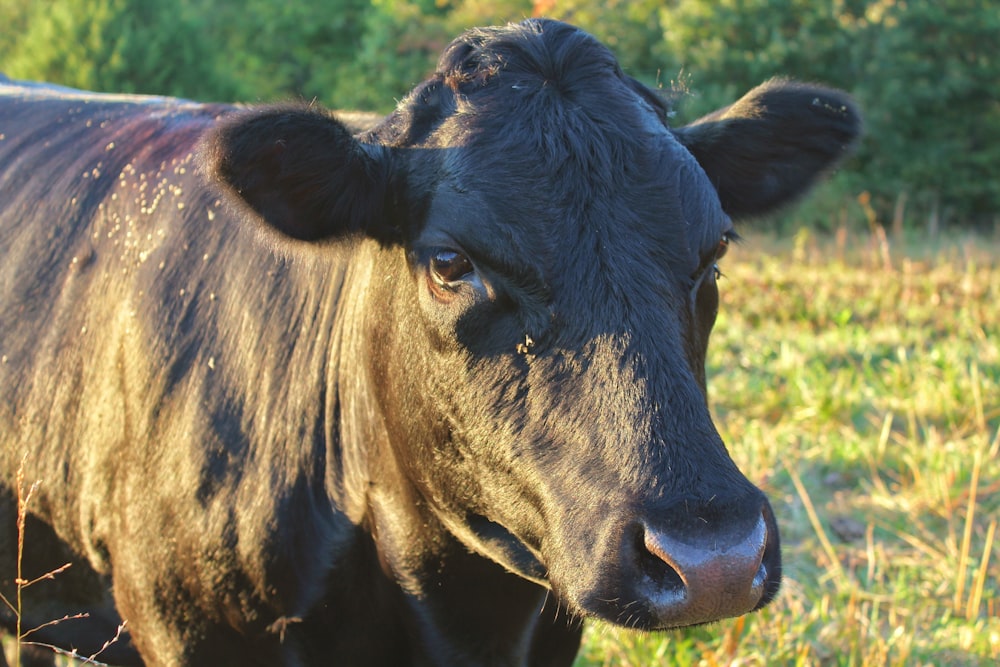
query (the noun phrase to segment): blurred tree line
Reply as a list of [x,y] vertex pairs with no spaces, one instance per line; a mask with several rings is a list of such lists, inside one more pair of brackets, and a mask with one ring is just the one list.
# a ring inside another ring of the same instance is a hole
[[386,111],[430,71],[446,43],[466,27],[517,20],[533,15],[563,18],[593,33],[616,52],[626,72],[651,85],[678,91],[676,124],[728,103],[759,82],[777,75],[824,82],[852,91],[866,114],[866,137],[857,155],[796,215],[797,221],[828,228],[877,215],[881,222],[906,220],[907,226],[1000,226],[1000,7],[991,0],[583,0],[123,0],[0,0],[0,70],[13,78],[40,79],[92,90],[175,95],[202,100],[253,101],[302,98],[334,107]]

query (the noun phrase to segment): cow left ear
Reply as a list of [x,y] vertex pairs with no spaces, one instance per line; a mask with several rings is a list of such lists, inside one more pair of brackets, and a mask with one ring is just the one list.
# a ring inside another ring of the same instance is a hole
[[841,91],[776,78],[755,88],[735,103],[676,130],[675,134],[699,162],[718,192],[723,209],[734,218],[754,217],[772,212],[802,195],[824,174],[850,153],[862,130],[861,116],[851,98]]
[[382,146],[360,143],[344,125],[326,113],[309,108],[275,107],[237,113],[224,119],[205,138],[201,155],[202,167],[221,188],[229,201],[252,212],[269,227],[291,238],[307,241],[325,241],[361,234],[387,241],[395,235],[388,215],[391,187],[390,152]]

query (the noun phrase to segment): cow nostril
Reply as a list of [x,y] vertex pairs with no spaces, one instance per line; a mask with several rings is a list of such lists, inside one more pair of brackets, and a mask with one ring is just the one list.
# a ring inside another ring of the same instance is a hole
[[763,596],[765,585],[769,575],[766,563],[762,560],[754,577],[751,584],[751,594],[759,597]]
[[650,531],[641,529],[636,538],[636,550],[639,555],[640,563],[642,570],[650,579],[656,588],[663,591],[674,591],[679,595],[684,596],[686,585],[680,573],[675,567],[668,556],[662,553],[654,539],[650,539]]

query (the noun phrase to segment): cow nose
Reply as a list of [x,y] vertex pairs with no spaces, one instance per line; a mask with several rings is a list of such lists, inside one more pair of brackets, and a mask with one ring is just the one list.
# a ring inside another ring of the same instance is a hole
[[776,531],[769,530],[765,512],[758,515],[758,520],[741,530],[729,526],[725,531],[711,529],[681,536],[657,530],[644,523],[639,547],[643,569],[652,585],[647,591],[650,608],[664,628],[699,624],[748,613],[763,604],[770,581],[776,589],[779,566],[777,560]]

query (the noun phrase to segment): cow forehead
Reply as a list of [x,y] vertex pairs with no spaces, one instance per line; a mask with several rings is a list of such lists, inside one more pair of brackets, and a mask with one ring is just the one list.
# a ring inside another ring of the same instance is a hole
[[540,141],[537,133],[512,131],[499,139],[482,132],[472,134],[467,144],[439,150],[441,162],[422,236],[425,243],[449,246],[449,241],[481,258],[494,258],[500,265],[515,265],[521,260],[536,261],[552,271],[587,271],[587,265],[619,266],[626,257],[633,271],[644,271],[648,280],[659,274],[691,275],[703,254],[715,247],[730,223],[700,165],[663,125],[615,128],[614,137],[595,125],[576,135],[566,128],[555,128]]
[[537,254],[548,246],[578,242],[613,255],[643,245],[676,270],[690,271],[700,252],[715,245],[729,223],[703,170],[665,124],[666,105],[657,100],[656,94],[624,75],[610,51],[587,34],[564,24],[532,21],[512,26],[471,31],[454,42],[441,58],[438,74],[416,90],[397,112],[397,139],[428,150],[420,178],[432,181],[432,203],[427,225],[429,234],[449,236],[488,253],[493,245]]

